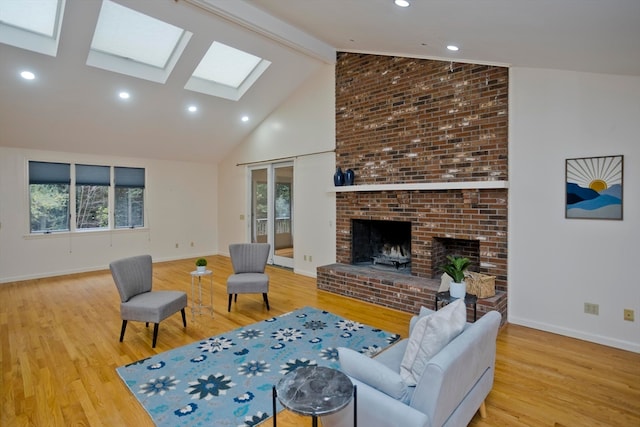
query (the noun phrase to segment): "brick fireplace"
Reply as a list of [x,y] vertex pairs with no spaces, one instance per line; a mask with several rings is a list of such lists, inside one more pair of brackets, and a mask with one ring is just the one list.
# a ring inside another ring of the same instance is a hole
[[[493,309],[501,311],[506,320],[507,289],[507,179],[508,69],[501,67],[340,52],[336,66],[336,162],[344,170],[351,167],[356,173],[356,185],[351,188],[338,188],[336,194],[336,264],[318,267],[318,288],[410,312],[417,312],[422,305],[432,308],[441,273],[438,268],[447,254],[465,255],[472,260],[472,270],[496,276],[497,296],[479,301],[478,315]],[[381,271],[353,260],[361,249],[353,247],[353,226],[365,221],[388,221],[409,224],[410,271]]]

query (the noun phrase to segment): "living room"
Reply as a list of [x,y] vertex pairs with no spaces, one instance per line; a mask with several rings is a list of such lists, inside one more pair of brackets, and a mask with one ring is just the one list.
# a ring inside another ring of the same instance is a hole
[[[292,94],[275,109],[236,147],[216,164],[154,158],[146,149],[135,157],[75,151],[37,149],[21,134],[37,117],[15,117],[23,103],[3,95],[0,188],[1,193],[0,282],[103,269],[114,258],[142,252],[150,252],[157,261],[177,259],[204,254],[227,254],[227,244],[247,239],[246,165],[286,158],[295,161],[295,191],[296,207],[294,272],[315,277],[317,267],[336,262],[336,195],[330,191],[335,166],[335,65],[319,62]],[[637,145],[633,142],[638,130],[636,101],[640,85],[638,76],[513,66],[509,68],[508,263],[509,303],[508,321],[636,352],[640,351],[638,322],[623,321],[623,309],[639,310],[640,293],[624,272],[632,262],[634,238],[638,237],[637,199],[625,196],[623,221],[579,220],[565,219],[564,197],[565,159],[624,154],[624,194],[635,194]],[[107,232],[41,235],[28,235],[27,160],[99,163],[146,168],[147,176],[147,228]],[[66,104],[54,93],[51,100],[68,118],[61,128],[86,132],[87,123],[74,121],[79,107]],[[41,138],[61,125],[49,122],[38,131]],[[584,313],[584,303],[599,304],[599,315]],[[14,53],[15,49],[2,44],[2,49]],[[44,67],[52,61],[39,59]]]
[[[114,113],[112,127],[120,122],[126,130],[115,134],[110,152],[76,149],[47,149],[46,141],[38,146],[23,135],[27,127],[39,128],[40,139],[69,133],[69,139],[84,139],[94,128],[102,130],[102,119],[87,120],[82,105],[65,101],[65,96],[49,89],[50,101],[26,114],[27,102],[15,98],[7,85],[1,86],[0,159],[0,284],[77,273],[105,270],[112,259],[149,252],[156,262],[190,259],[202,255],[228,255],[228,244],[248,240],[247,166],[287,159],[294,162],[295,178],[294,273],[315,279],[316,268],[336,262],[336,193],[332,191],[336,160],[336,64],[317,61],[291,94],[280,101],[237,147],[220,149],[226,155],[219,161],[187,160],[156,157],[153,148],[139,148],[136,155],[125,154],[138,138],[157,138],[158,152],[178,138],[160,135],[151,129],[135,130],[127,120],[127,111]],[[511,66],[509,72],[508,192],[508,322],[640,354],[640,322],[623,320],[624,309],[640,313],[640,290],[625,272],[633,264],[634,245],[640,234],[638,190],[640,147],[636,141],[640,128],[639,116],[640,80],[638,73],[590,72],[559,68]],[[145,228],[91,233],[60,233],[34,235],[29,233],[28,160],[137,167],[145,169],[147,222]],[[565,159],[611,155],[624,155],[624,215],[621,221],[565,219]],[[47,108],[65,110],[65,122],[47,120]],[[27,59],[21,50],[1,44],[0,53]],[[2,65],[3,83],[14,78],[13,68]],[[599,315],[585,313],[584,303],[599,304]],[[44,69],[55,65],[54,59],[34,59]],[[37,100],[38,94],[30,88],[18,91]],[[637,50],[627,54],[637,58]]]

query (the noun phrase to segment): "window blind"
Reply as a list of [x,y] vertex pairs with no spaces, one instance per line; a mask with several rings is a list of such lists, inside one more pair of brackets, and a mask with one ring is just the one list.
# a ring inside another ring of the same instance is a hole
[[145,188],[145,168],[115,167],[115,186],[118,187],[141,188]]
[[70,164],[62,163],[41,162],[29,161],[29,184],[70,184],[71,181],[70,176]]
[[110,167],[108,166],[85,165],[77,164],[75,167],[76,174],[75,181],[76,185],[83,185],[110,186]]

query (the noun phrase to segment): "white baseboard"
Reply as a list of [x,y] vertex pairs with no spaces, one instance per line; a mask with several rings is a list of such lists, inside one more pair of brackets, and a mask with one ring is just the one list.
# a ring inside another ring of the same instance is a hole
[[508,321],[510,323],[519,325],[574,338],[628,351],[640,353],[640,343],[615,339],[605,336],[587,333],[582,331],[561,327],[554,325],[523,318],[509,316]]

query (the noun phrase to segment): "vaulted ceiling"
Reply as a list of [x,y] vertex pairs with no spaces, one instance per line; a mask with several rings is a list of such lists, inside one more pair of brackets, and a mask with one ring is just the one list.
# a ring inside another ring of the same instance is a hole
[[[334,61],[336,51],[350,51],[524,67],[536,67],[611,74],[640,76],[640,0],[412,0],[409,8],[398,8],[389,0],[113,0],[119,4],[194,33],[165,83],[153,82],[86,65],[102,0],[66,0],[57,55],[51,56],[0,43],[0,145],[69,152],[207,162],[218,162],[319,68]],[[202,94],[184,87],[204,54],[215,40],[272,62],[252,87],[237,101]],[[18,76],[25,68],[35,73],[36,79],[27,82]],[[127,102],[117,98],[122,89],[132,94]],[[446,45],[458,44],[459,52],[449,52]],[[185,109],[190,105],[198,105],[198,111],[192,114]]]

